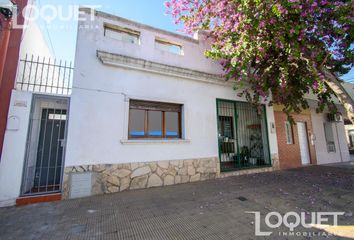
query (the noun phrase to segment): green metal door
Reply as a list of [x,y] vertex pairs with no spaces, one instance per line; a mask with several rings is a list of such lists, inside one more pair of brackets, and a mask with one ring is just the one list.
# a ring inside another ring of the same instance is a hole
[[232,170],[238,167],[239,163],[239,155],[237,139],[237,115],[235,102],[223,100],[217,100],[218,124],[218,135],[219,155],[221,167],[221,171],[225,171]]
[[267,166],[271,165],[270,159],[265,109],[265,105],[258,109],[246,102],[238,102],[234,101],[217,99],[218,141],[219,155],[221,171],[228,171],[240,169]]

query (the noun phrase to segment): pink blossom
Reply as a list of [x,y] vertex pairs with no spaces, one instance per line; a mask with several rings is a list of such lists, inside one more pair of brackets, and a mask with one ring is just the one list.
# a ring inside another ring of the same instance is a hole
[[260,29],[261,28],[264,28],[265,26],[265,22],[263,21],[262,20],[259,24]]
[[171,6],[171,2],[167,1],[166,2],[165,0],[164,5],[166,8],[170,8]]
[[312,87],[314,90],[318,90],[319,85],[317,81],[314,81],[312,85]]

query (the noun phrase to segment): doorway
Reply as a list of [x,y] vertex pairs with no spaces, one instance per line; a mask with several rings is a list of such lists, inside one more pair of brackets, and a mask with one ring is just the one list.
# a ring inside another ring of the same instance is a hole
[[221,172],[238,170],[248,168],[253,168],[271,166],[271,160],[269,152],[269,148],[265,109],[265,105],[261,106],[261,111],[258,111],[251,103],[217,99],[217,113],[218,135],[218,144],[220,164],[220,168]]
[[302,165],[309,165],[310,163],[309,146],[308,141],[306,124],[303,122],[298,122],[296,123],[297,127],[299,141],[300,153]]
[[28,135],[26,157],[22,188],[22,195],[31,195],[53,193],[61,191],[61,182],[64,165],[65,144],[67,123],[68,117],[67,113],[68,107],[68,98],[54,97],[34,96],[32,107],[30,123]]

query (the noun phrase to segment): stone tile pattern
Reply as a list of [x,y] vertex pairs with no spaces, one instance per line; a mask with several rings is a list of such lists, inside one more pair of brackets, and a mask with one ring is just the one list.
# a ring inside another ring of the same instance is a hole
[[185,160],[176,160],[152,162],[117,164],[110,164],[88,165],[66,167],[64,171],[63,188],[63,198],[65,199],[69,198],[70,188],[70,175],[74,173],[85,172],[92,172],[92,182],[91,195],[119,192],[132,189],[139,189],[164,186],[176,184],[200,181],[217,178],[220,177],[220,166],[218,158],[214,157],[215,158],[209,158]]

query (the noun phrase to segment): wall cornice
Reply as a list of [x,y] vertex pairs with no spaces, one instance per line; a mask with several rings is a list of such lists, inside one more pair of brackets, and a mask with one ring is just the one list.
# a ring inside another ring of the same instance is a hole
[[153,73],[175,77],[199,81],[209,83],[221,85],[231,85],[234,83],[231,81],[226,81],[225,78],[220,75],[212,74],[184,68],[163,64],[141,59],[131,57],[123,55],[97,50],[97,57],[104,65],[123,68]]

